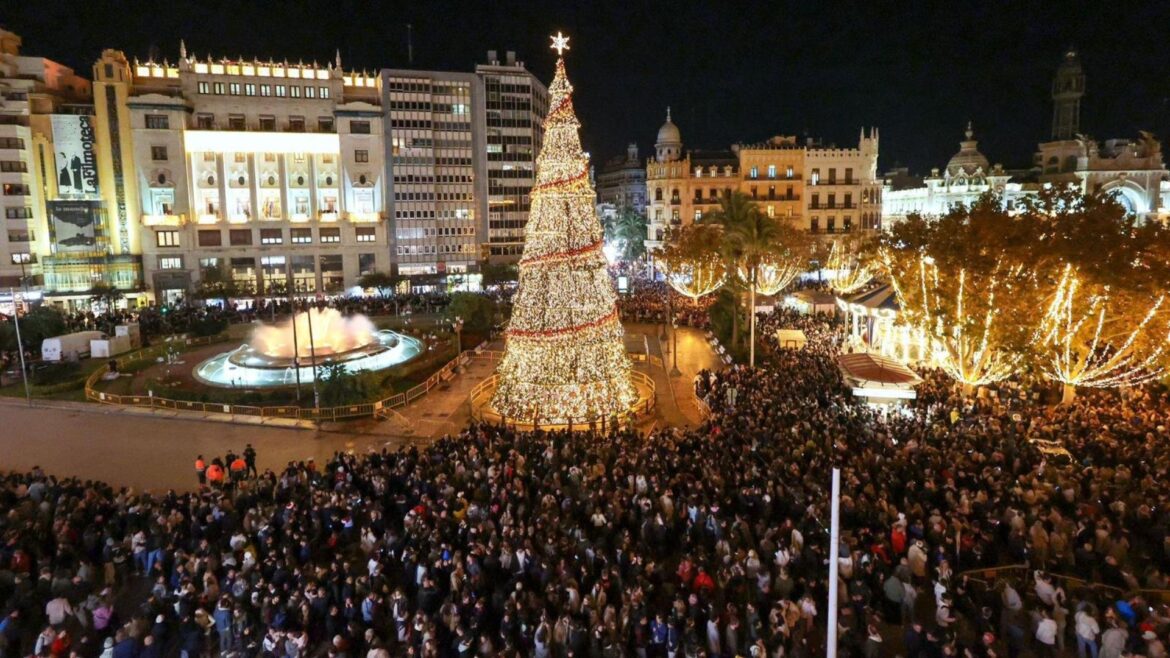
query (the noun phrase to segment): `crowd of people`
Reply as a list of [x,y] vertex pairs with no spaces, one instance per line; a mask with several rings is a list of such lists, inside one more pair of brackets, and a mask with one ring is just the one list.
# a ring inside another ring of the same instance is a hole
[[708,309],[714,301],[714,297],[709,295],[698,300],[693,300],[674,291],[665,282],[642,278],[636,281],[628,293],[619,295],[618,306],[623,320],[635,322],[652,323],[664,323],[672,312],[676,323],[680,326],[686,326],[704,329],[709,327]]
[[[0,657],[42,655],[117,658],[263,656],[272,658],[430,656],[805,658],[823,653],[827,630],[827,560],[839,560],[839,656],[915,658],[1072,655],[1088,658],[1164,657],[1170,611],[1147,590],[1165,589],[1170,521],[1170,452],[1166,426],[1170,400],[1163,388],[1091,393],[1060,407],[1041,403],[1036,382],[1015,382],[966,398],[931,373],[915,405],[890,414],[854,402],[833,360],[844,336],[831,319],[778,311],[761,319],[767,328],[800,328],[810,340],[804,350],[785,349],[765,338],[759,369],[736,366],[699,375],[695,390],[712,411],[700,427],[636,431],[523,433],[479,423],[421,449],[335,455],[328,463],[294,463],[220,485],[204,481],[196,491],[155,495],[31,471],[0,477],[0,601]],[[842,469],[841,544],[829,546],[829,473]],[[1064,467],[1052,462],[1035,441],[1059,441],[1076,459]],[[1022,565],[995,575],[981,570],[1004,565]]]

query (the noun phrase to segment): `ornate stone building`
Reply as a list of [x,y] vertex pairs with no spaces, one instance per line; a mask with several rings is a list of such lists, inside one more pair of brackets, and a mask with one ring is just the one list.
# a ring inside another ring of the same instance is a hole
[[878,130],[861,131],[857,148],[826,147],[810,139],[802,143],[793,136],[778,136],[757,144],[736,144],[726,151],[684,151],[680,130],[673,122],[668,108],[666,121],[658,132],[655,157],[646,164],[648,207],[648,232],[646,244],[650,250],[661,247],[671,231],[699,220],[706,213],[718,207],[720,199],[737,190],[749,196],[770,216],[782,218],[809,232],[830,234],[881,228],[882,181],[876,174],[879,139]]

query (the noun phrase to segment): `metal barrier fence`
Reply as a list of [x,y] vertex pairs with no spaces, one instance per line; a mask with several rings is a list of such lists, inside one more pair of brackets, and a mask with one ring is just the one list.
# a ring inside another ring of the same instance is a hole
[[[178,400],[148,395],[120,395],[97,390],[93,387],[108,371],[108,365],[99,366],[86,380],[85,393],[87,401],[106,404],[266,418],[283,418],[318,422],[378,416],[387,410],[406,405],[430,392],[435,387],[445,383],[454,377],[456,369],[468,363],[472,357],[481,358],[480,354],[503,354],[483,349],[482,344],[474,350],[463,352],[419,384],[404,392],[371,402],[333,407],[304,408],[290,405],[262,406]],[[222,335],[208,338],[185,339],[184,346],[208,345],[223,339]],[[150,356],[153,347],[115,360],[120,364]]]
[[[468,397],[471,408],[471,414],[474,419],[496,425],[505,424],[523,429],[538,427],[536,423],[518,421],[503,416],[489,407],[490,397],[495,392],[500,376],[495,374],[478,384],[471,390]],[[631,409],[615,419],[619,425],[629,424],[633,419],[650,413],[656,407],[656,386],[652,378],[644,373],[635,370],[630,373],[639,389],[648,391],[647,395],[641,396]],[[608,422],[604,419],[585,419],[563,418],[550,423],[540,423],[539,426],[548,428],[605,426]]]
[[[1102,583],[1097,583],[1075,576],[1045,571],[1055,584],[1060,586],[1071,596],[1078,591],[1090,590],[1100,595],[1101,600],[1117,600],[1130,597],[1136,594],[1151,603],[1170,603],[1170,590],[1134,588],[1122,588]],[[1025,564],[1014,564],[966,571],[959,574],[988,589],[993,588],[998,580],[1007,580],[1024,587],[1030,587],[1033,568]]]

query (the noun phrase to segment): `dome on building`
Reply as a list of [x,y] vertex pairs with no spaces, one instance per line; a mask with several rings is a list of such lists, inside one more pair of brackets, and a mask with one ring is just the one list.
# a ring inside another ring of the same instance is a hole
[[978,141],[973,139],[973,130],[969,121],[965,133],[966,139],[960,142],[960,150],[949,161],[946,168],[947,174],[952,177],[973,175],[980,169],[985,175],[990,169],[990,162],[977,148]]
[[666,120],[659,130],[657,136],[656,144],[681,144],[681,134],[677,126],[672,122],[670,109],[668,106]]

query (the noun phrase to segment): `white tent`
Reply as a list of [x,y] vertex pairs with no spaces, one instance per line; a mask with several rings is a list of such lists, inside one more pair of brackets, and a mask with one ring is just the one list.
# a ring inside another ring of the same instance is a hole
[[802,349],[807,345],[807,338],[803,331],[796,329],[780,329],[776,331],[775,336],[781,348]]

